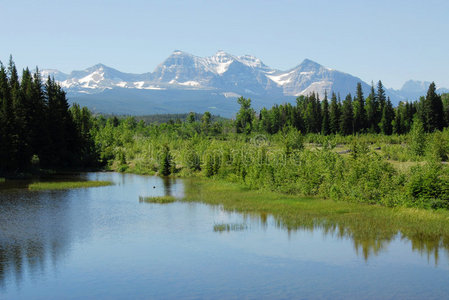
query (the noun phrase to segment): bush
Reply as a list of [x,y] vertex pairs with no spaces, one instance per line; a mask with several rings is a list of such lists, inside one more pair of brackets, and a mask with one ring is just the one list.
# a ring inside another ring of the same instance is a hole
[[419,117],[415,117],[413,123],[411,130],[408,136],[409,138],[409,148],[413,156],[420,156],[424,155],[426,146],[426,135],[425,133],[423,124]]
[[409,205],[428,208],[448,207],[449,201],[449,177],[446,170],[437,161],[432,163],[428,163],[423,166],[416,166],[411,169],[410,176],[407,186],[407,192],[410,197],[410,201]]
[[443,132],[437,131],[433,133],[429,142],[428,149],[428,154],[431,160],[444,161],[448,159],[449,150],[448,131]]

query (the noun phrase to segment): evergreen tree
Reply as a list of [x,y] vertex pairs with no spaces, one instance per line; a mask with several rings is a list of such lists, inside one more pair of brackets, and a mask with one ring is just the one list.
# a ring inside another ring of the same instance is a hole
[[410,137],[409,144],[410,149],[413,155],[420,156],[424,155],[426,144],[426,139],[425,130],[421,119],[417,116],[416,116],[413,121],[409,137]]
[[263,108],[260,113],[260,125],[262,130],[270,134],[274,133],[271,131],[272,127],[270,112],[265,108]]
[[252,129],[252,122],[254,118],[254,112],[252,108],[251,107],[251,99],[247,99],[243,97],[241,97],[237,100],[240,105],[240,109],[236,117],[236,129],[237,133],[244,133],[248,134],[251,133]]
[[311,94],[315,96],[311,99],[313,102],[314,110],[315,118],[314,116],[315,121],[315,125],[314,132],[316,133],[320,133],[322,128],[322,110],[319,94],[314,95],[314,93]]
[[323,100],[322,107],[322,124],[321,133],[324,135],[329,135],[330,133],[330,124],[329,105],[327,96],[327,92],[325,92],[325,96]]
[[357,83],[357,88],[355,101],[354,106],[354,128],[355,132],[364,132],[366,128],[366,122],[367,116],[366,118],[365,103],[361,83]]
[[170,149],[166,143],[162,148],[160,156],[159,169],[159,173],[163,176],[167,176],[171,174],[172,166],[173,163],[172,158],[170,151]]
[[203,131],[207,134],[208,134],[210,126],[211,120],[211,113],[207,111],[203,114],[201,121],[202,119],[202,123]]
[[[38,160],[43,167],[53,167],[58,168],[72,166],[82,166],[83,155],[97,153],[90,135],[90,127],[84,124],[91,121],[91,116],[87,109],[79,110],[79,115],[83,121],[81,126],[77,127],[70,112],[65,93],[54,80],[49,79],[43,87],[38,68],[33,75],[28,68],[24,69],[20,80],[12,57],[10,59],[7,71],[0,62],[0,173],[8,173],[26,170],[31,166],[31,160],[33,156],[33,163]],[[92,159],[91,163],[96,163],[96,159]]]
[[187,117],[187,122],[191,124],[195,122],[195,114],[194,112],[190,112]]
[[329,123],[330,131],[333,135],[334,134],[338,133],[340,130],[340,109],[339,104],[337,101],[337,97],[335,93],[332,93],[330,108],[329,116],[330,124]]
[[380,124],[382,117],[383,112],[386,102],[386,97],[382,82],[379,79],[377,87],[377,99],[378,107],[376,120],[376,124],[378,124],[380,130]]
[[379,111],[377,96],[374,89],[374,85],[372,84],[370,93],[366,100],[365,108],[367,115],[367,127],[369,132],[374,133],[379,132],[378,123],[379,123],[378,119]]
[[281,123],[281,116],[279,107],[277,104],[273,106],[270,116],[272,128],[271,127],[271,132],[274,133],[278,133],[282,126]]
[[304,118],[305,128],[307,133],[314,133],[316,132],[316,128],[317,120],[315,119],[316,115],[315,113],[314,104],[312,101],[308,101],[307,107],[304,113]]
[[392,104],[389,98],[384,106],[382,113],[382,116],[380,124],[380,128],[382,133],[387,135],[391,135],[393,131],[393,127],[392,123],[395,115],[394,114],[394,110],[392,106]]
[[427,93],[426,97],[424,101],[422,109],[423,109],[423,121],[425,128],[427,132],[432,132],[436,130],[441,130],[445,125],[443,109],[443,104],[440,96],[436,94],[436,87],[434,82],[432,82],[429,87]]
[[349,135],[354,133],[353,114],[353,109],[352,98],[351,94],[348,94],[343,102],[341,117],[340,122],[340,132],[344,135]]
[[8,76],[5,67],[0,62],[0,172],[4,172],[8,170],[12,169],[13,165],[12,157],[15,152],[12,143],[14,131],[13,126],[13,114],[10,91],[8,80]]

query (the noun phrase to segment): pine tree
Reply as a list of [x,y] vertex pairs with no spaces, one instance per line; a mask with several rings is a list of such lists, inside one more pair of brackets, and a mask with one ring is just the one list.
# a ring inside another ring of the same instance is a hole
[[307,105],[307,107],[304,113],[304,117],[306,133],[315,133],[316,131],[316,125],[317,121],[315,119],[316,116],[314,108],[314,103],[311,101],[309,101]]
[[12,146],[12,141],[14,132],[13,123],[13,114],[10,91],[8,80],[8,78],[5,67],[0,62],[0,131],[0,172],[4,172],[11,169],[13,164],[12,157],[15,150]]
[[413,154],[417,156],[421,156],[424,155],[426,144],[426,139],[425,130],[421,119],[417,116],[416,116],[413,121],[409,137],[410,137],[409,144],[410,149]]
[[367,98],[366,101],[365,108],[366,106],[367,120],[367,125],[368,131],[372,133],[376,133],[379,132],[378,124],[379,122],[377,118],[378,118],[379,112],[379,106],[377,98],[377,96],[374,89],[374,85],[372,83],[370,94]]
[[159,173],[163,176],[167,176],[171,174],[172,166],[173,163],[171,154],[169,146],[165,144],[162,148],[160,156],[159,169]]
[[376,122],[378,125],[380,131],[380,124],[382,117],[383,112],[386,102],[386,97],[382,82],[379,79],[377,87],[377,96],[378,108]]
[[427,93],[426,97],[424,101],[422,109],[423,109],[423,113],[424,125],[427,132],[432,132],[436,130],[441,130],[445,125],[443,109],[443,104],[440,96],[436,94],[436,87],[434,82],[432,82],[429,87]]
[[338,133],[340,130],[340,109],[339,104],[337,101],[337,97],[335,93],[332,93],[330,108],[329,116],[330,122],[329,127],[330,125],[330,131],[333,135],[334,134]]
[[366,118],[365,103],[361,83],[357,83],[357,89],[355,101],[354,106],[354,126],[355,132],[364,132],[366,128],[366,122],[367,116]]
[[343,102],[342,111],[340,122],[340,132],[344,135],[349,135],[354,133],[353,114],[353,109],[352,98],[351,94],[348,94]]
[[190,112],[187,117],[187,122],[191,124],[195,122],[195,114],[194,112]]
[[325,96],[322,103],[322,124],[321,133],[324,135],[329,135],[330,133],[330,122],[329,109],[329,105],[327,96],[327,92],[325,92]]
[[211,120],[211,113],[207,111],[203,114],[201,121],[202,119],[202,123],[203,131],[207,134],[208,134],[210,126]]
[[393,127],[392,123],[394,118],[394,110],[392,106],[392,104],[389,98],[388,99],[383,109],[382,114],[380,125],[381,132],[386,135],[391,135],[393,131]]
[[272,134],[276,133],[281,129],[281,125],[280,118],[281,120],[280,114],[280,110],[278,105],[277,104],[273,106],[270,113],[271,132]]
[[315,124],[314,128],[314,132],[316,133],[320,133],[322,128],[322,110],[319,94],[316,94],[312,93],[313,96],[311,100],[313,101],[314,113]]

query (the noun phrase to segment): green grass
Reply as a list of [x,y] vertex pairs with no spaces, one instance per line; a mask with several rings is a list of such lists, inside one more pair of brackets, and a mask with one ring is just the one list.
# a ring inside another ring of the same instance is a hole
[[6,181],[6,179],[1,177],[0,178],[0,183],[2,183]]
[[145,197],[139,196],[139,202],[154,203],[161,204],[165,204],[172,203],[176,201],[176,199],[175,197],[166,195],[167,196],[157,196]]
[[390,208],[372,205],[343,202],[338,202],[328,199],[287,195],[273,192],[250,190],[239,185],[220,181],[206,180],[186,180],[185,201],[197,201],[222,206],[225,210],[238,212],[260,218],[261,222],[266,222],[268,215],[273,215],[278,225],[289,230],[296,230],[300,229],[313,230],[318,227],[323,229],[325,233],[342,238],[351,238],[357,251],[361,251],[365,258],[380,251],[392,240],[398,236],[411,241],[413,249],[423,253],[438,255],[438,249],[442,247],[449,251],[449,211],[443,210],[433,211],[429,210],[405,208]]
[[77,181],[73,182],[40,182],[29,184],[28,188],[31,190],[57,190],[68,189],[81,188],[96,187],[112,185],[112,182],[106,181]]

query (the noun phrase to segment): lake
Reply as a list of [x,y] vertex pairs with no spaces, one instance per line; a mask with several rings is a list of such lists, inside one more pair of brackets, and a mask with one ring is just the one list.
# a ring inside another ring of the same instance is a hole
[[181,200],[189,185],[194,185],[196,181],[114,173],[88,173],[75,176],[77,180],[111,180],[115,185],[95,188],[54,191],[30,191],[26,189],[27,182],[0,183],[0,299],[251,299],[449,299],[449,257],[447,249],[441,247],[432,253],[420,250],[409,240],[398,235],[389,241],[375,241],[370,251],[366,251],[361,242],[322,227],[287,229],[271,215],[247,215],[226,211],[220,206],[178,201],[170,204],[156,204],[139,201],[139,197],[171,195]]

